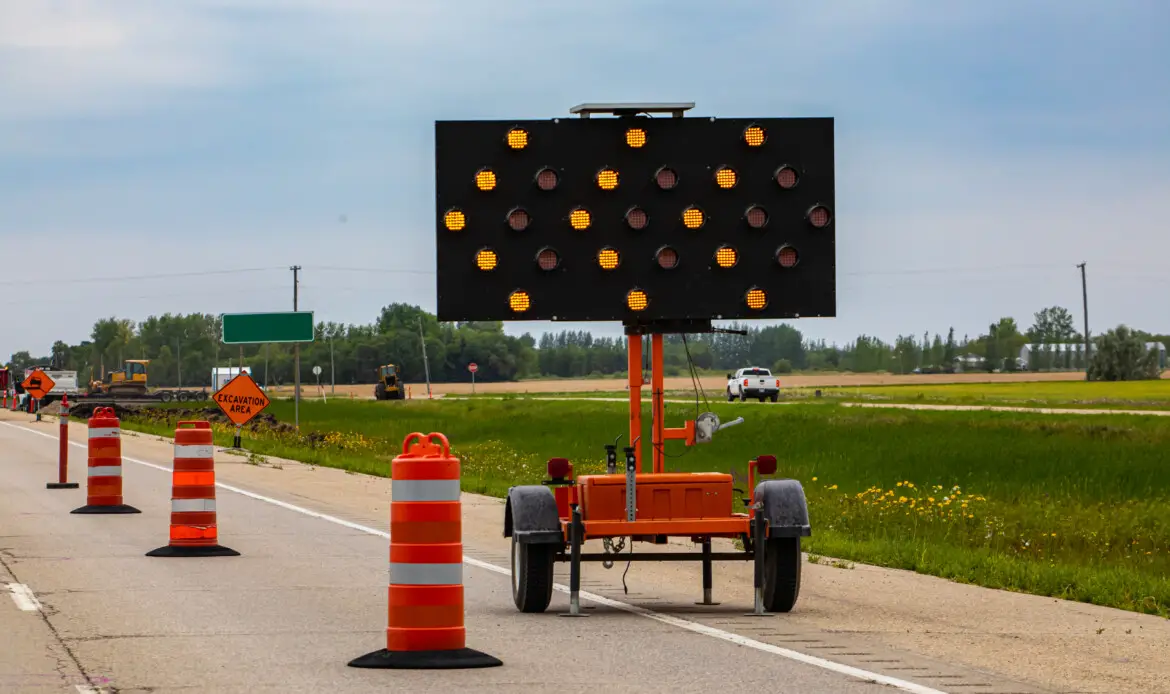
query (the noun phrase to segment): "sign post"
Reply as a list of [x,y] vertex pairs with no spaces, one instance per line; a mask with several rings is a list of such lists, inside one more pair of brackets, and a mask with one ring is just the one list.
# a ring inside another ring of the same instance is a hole
[[59,416],[59,454],[58,481],[47,483],[46,488],[51,489],[70,489],[79,488],[79,482],[68,482],[68,448],[69,444],[68,435],[69,405],[67,395],[62,395],[61,412]]
[[241,434],[242,427],[269,405],[271,401],[255,382],[248,373],[242,371],[214,394],[213,399],[228,418],[236,427],[233,449],[242,451]]
[[34,403],[36,415],[36,421],[41,421],[40,402],[52,389],[56,383],[45,373],[40,369],[36,369],[22,382],[22,386],[28,394],[30,399],[30,403]]
[[310,343],[314,341],[314,315],[312,311],[295,311],[296,301],[294,292],[294,311],[286,312],[221,314],[222,331],[221,342],[225,345],[229,344],[294,343],[297,357],[294,372],[294,425],[299,431],[300,379],[299,354],[299,343]]
[[327,403],[327,399],[320,381],[320,376],[322,372],[322,368],[318,365],[313,367],[312,372],[316,378],[318,391],[321,395],[324,401]]
[[474,396],[475,390],[475,375],[478,369],[477,365],[474,361],[468,364],[468,369],[471,374],[471,382],[472,386],[471,391]]

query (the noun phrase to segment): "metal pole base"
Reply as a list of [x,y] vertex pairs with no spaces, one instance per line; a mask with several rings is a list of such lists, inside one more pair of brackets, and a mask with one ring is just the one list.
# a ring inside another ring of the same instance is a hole
[[390,651],[386,649],[379,650],[351,660],[347,665],[351,667],[377,669],[454,669],[481,668],[502,666],[503,662],[494,657],[469,648],[455,650],[427,651]]
[[47,483],[46,488],[51,489],[77,489],[80,485],[76,482],[50,482],[52,483]]
[[692,603],[696,605],[711,606],[717,606],[723,603],[717,601],[713,601],[709,594],[705,594],[703,600]]
[[118,505],[88,505],[72,510],[71,514],[134,514],[141,513],[140,509],[124,504]]
[[168,545],[148,552],[145,556],[154,557],[202,557],[225,556],[240,556],[240,553],[232,549],[218,545],[208,546],[172,546]]

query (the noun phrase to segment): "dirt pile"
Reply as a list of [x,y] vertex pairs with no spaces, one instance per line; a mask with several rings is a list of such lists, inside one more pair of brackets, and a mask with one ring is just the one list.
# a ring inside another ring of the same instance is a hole
[[[136,419],[161,423],[165,422],[170,423],[180,421],[202,420],[217,424],[231,425],[231,421],[216,405],[202,408],[145,408],[134,413]],[[261,412],[242,428],[251,431],[295,432],[295,426],[278,420],[269,413]]]

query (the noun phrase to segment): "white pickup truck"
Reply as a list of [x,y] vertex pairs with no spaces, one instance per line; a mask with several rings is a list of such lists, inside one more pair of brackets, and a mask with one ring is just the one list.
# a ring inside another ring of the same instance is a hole
[[769,369],[758,367],[748,367],[737,370],[734,375],[728,374],[727,395],[729,402],[739,399],[758,398],[761,403],[766,399],[776,402],[779,396],[780,381],[771,374]]

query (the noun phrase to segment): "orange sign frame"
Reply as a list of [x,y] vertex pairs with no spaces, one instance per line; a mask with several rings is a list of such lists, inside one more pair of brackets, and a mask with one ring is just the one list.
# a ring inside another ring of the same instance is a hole
[[241,427],[252,419],[268,406],[272,402],[246,371],[242,372],[227,383],[213,395],[213,399],[224,413],[237,427]]
[[35,369],[21,384],[22,387],[29,396],[37,400],[44,399],[56,384],[45,372],[40,369]]

